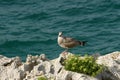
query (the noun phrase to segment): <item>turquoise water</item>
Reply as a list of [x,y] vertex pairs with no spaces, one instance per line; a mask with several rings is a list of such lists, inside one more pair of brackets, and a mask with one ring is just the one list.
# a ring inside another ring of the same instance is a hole
[[57,36],[59,31],[63,31],[63,32],[65,36],[69,36],[79,40],[83,40],[88,41],[86,45],[86,46],[81,47],[81,46],[71,49],[70,48],[70,52],[78,54],[82,54],[86,53],[91,54],[97,53],[106,54],[113,51],[119,51],[120,49],[120,0],[0,0],[0,54],[9,57],[20,56],[24,61],[27,55],[27,54],[38,55],[42,53],[45,53],[49,59],[58,57],[61,52],[65,50],[57,45]]

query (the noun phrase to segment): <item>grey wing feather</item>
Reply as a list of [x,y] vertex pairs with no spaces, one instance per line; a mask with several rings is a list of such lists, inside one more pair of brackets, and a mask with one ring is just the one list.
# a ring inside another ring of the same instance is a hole
[[65,43],[69,43],[75,41],[77,41],[72,38],[67,37],[63,37],[64,39],[63,43],[64,42]]

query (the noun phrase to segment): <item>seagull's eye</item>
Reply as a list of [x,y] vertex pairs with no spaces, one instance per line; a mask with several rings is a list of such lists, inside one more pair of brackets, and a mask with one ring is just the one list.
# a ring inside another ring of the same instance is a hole
[[62,35],[59,35],[60,38]]

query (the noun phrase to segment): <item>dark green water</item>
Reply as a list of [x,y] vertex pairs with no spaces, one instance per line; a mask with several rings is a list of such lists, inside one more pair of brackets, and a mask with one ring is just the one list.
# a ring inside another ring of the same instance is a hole
[[54,58],[58,57],[61,52],[65,50],[57,45],[57,36],[59,31],[63,31],[64,35],[69,36],[75,38],[79,40],[83,40],[88,41],[87,45],[83,47],[77,47],[70,50],[70,52],[78,54],[82,54],[86,53],[91,54],[97,53],[106,54],[113,51],[119,51],[120,49],[120,0],[0,0],[0,54],[3,55],[10,57],[16,56],[20,56],[24,61],[27,54],[38,55],[42,53],[46,54],[48,58]]

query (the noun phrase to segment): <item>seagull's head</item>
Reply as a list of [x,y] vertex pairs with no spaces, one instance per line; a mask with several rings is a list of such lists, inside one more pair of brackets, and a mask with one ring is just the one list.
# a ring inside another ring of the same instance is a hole
[[59,32],[58,36],[60,36],[58,37],[62,36],[62,32]]

